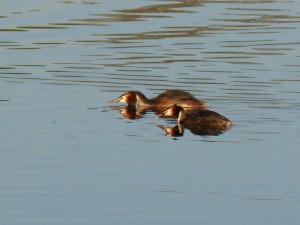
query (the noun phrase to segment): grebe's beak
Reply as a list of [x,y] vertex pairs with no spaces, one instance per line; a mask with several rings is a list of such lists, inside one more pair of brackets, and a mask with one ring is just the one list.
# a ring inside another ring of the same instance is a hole
[[164,112],[157,115],[155,116],[158,118],[160,118],[164,117],[167,111],[166,109]]
[[159,118],[165,117],[164,116],[168,117],[172,116],[171,117],[174,115],[170,114],[169,110],[170,112],[170,109],[177,106],[175,103],[174,105],[173,105],[170,107],[166,108],[164,112],[160,114],[157,115],[158,119]]
[[120,102],[121,101],[123,96],[122,96],[118,98],[107,103],[113,103]]

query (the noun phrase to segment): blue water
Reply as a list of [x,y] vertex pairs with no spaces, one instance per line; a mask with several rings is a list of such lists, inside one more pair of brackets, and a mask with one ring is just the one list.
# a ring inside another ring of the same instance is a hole
[[[180,224],[259,224],[298,224],[300,220],[300,191],[299,174],[300,168],[299,135],[300,119],[299,88],[300,6],[298,1],[190,1],[123,1],[29,1],[3,1],[0,11],[0,126],[0,224],[12,225],[23,224]],[[210,109],[216,111],[232,120],[233,127],[219,136],[207,136],[195,135],[186,129],[182,137],[169,137],[157,125],[176,126],[176,120],[157,118],[153,112],[147,112],[142,118],[131,120],[123,117],[121,104],[107,103],[128,90],[139,90],[149,97],[153,97],[167,89],[185,89],[208,103]]]

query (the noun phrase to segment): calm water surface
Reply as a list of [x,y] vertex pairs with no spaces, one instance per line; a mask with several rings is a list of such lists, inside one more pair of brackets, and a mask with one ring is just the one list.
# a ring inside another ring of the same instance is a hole
[[[197,224],[262,224],[300,224],[300,154],[299,150],[300,104],[299,98],[300,64],[300,2],[279,0],[193,1],[91,1],[14,0],[2,2],[0,12],[0,126],[0,180],[0,223],[8,225],[17,224]],[[138,90],[153,98],[164,90],[177,88],[189,91],[198,98],[207,102],[210,109],[216,111],[232,120],[234,127],[218,137],[194,135],[187,129],[182,137],[169,137],[159,126],[171,127],[177,125],[175,119],[158,119],[152,111],[137,119],[125,119],[124,108],[121,104],[107,104],[111,100],[130,90]]]

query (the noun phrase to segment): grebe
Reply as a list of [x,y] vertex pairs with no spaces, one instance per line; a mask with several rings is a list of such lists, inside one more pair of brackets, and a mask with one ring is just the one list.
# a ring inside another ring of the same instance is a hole
[[206,133],[204,132],[213,133],[221,133],[221,131],[224,131],[232,127],[232,123],[230,120],[216,112],[208,110],[198,110],[196,109],[187,113],[185,111],[182,107],[175,104],[174,105],[166,109],[159,117],[163,117],[168,116],[178,117],[178,124],[182,124],[183,125],[187,128],[196,132],[201,133],[201,132]]
[[187,108],[191,108],[189,107],[195,108],[195,107],[203,109],[207,109],[207,103],[199,100],[197,99],[191,94],[187,92],[180,90],[167,90],[156,97],[152,99],[148,99],[144,94],[138,91],[130,91],[122,95],[118,98],[109,103],[123,102],[127,103],[129,105],[135,105],[137,104],[141,107],[169,107],[175,104],[182,107]]

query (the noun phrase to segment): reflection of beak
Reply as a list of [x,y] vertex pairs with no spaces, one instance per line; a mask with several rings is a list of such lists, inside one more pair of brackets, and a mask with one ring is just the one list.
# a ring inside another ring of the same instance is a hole
[[156,124],[157,127],[165,131],[166,133],[167,131],[164,126],[160,125],[161,124]]
[[[165,111],[160,114],[157,115],[158,118],[164,117],[170,108],[175,107],[173,106],[178,106],[176,104],[172,105],[172,106],[165,109]],[[172,115],[168,115],[165,117],[174,117]]]
[[115,103],[120,101],[122,97],[120,97],[116,99],[109,102],[110,103]]
[[168,129],[165,127],[159,124],[156,124],[157,127],[161,129],[165,132],[166,132],[166,135],[169,135]]

